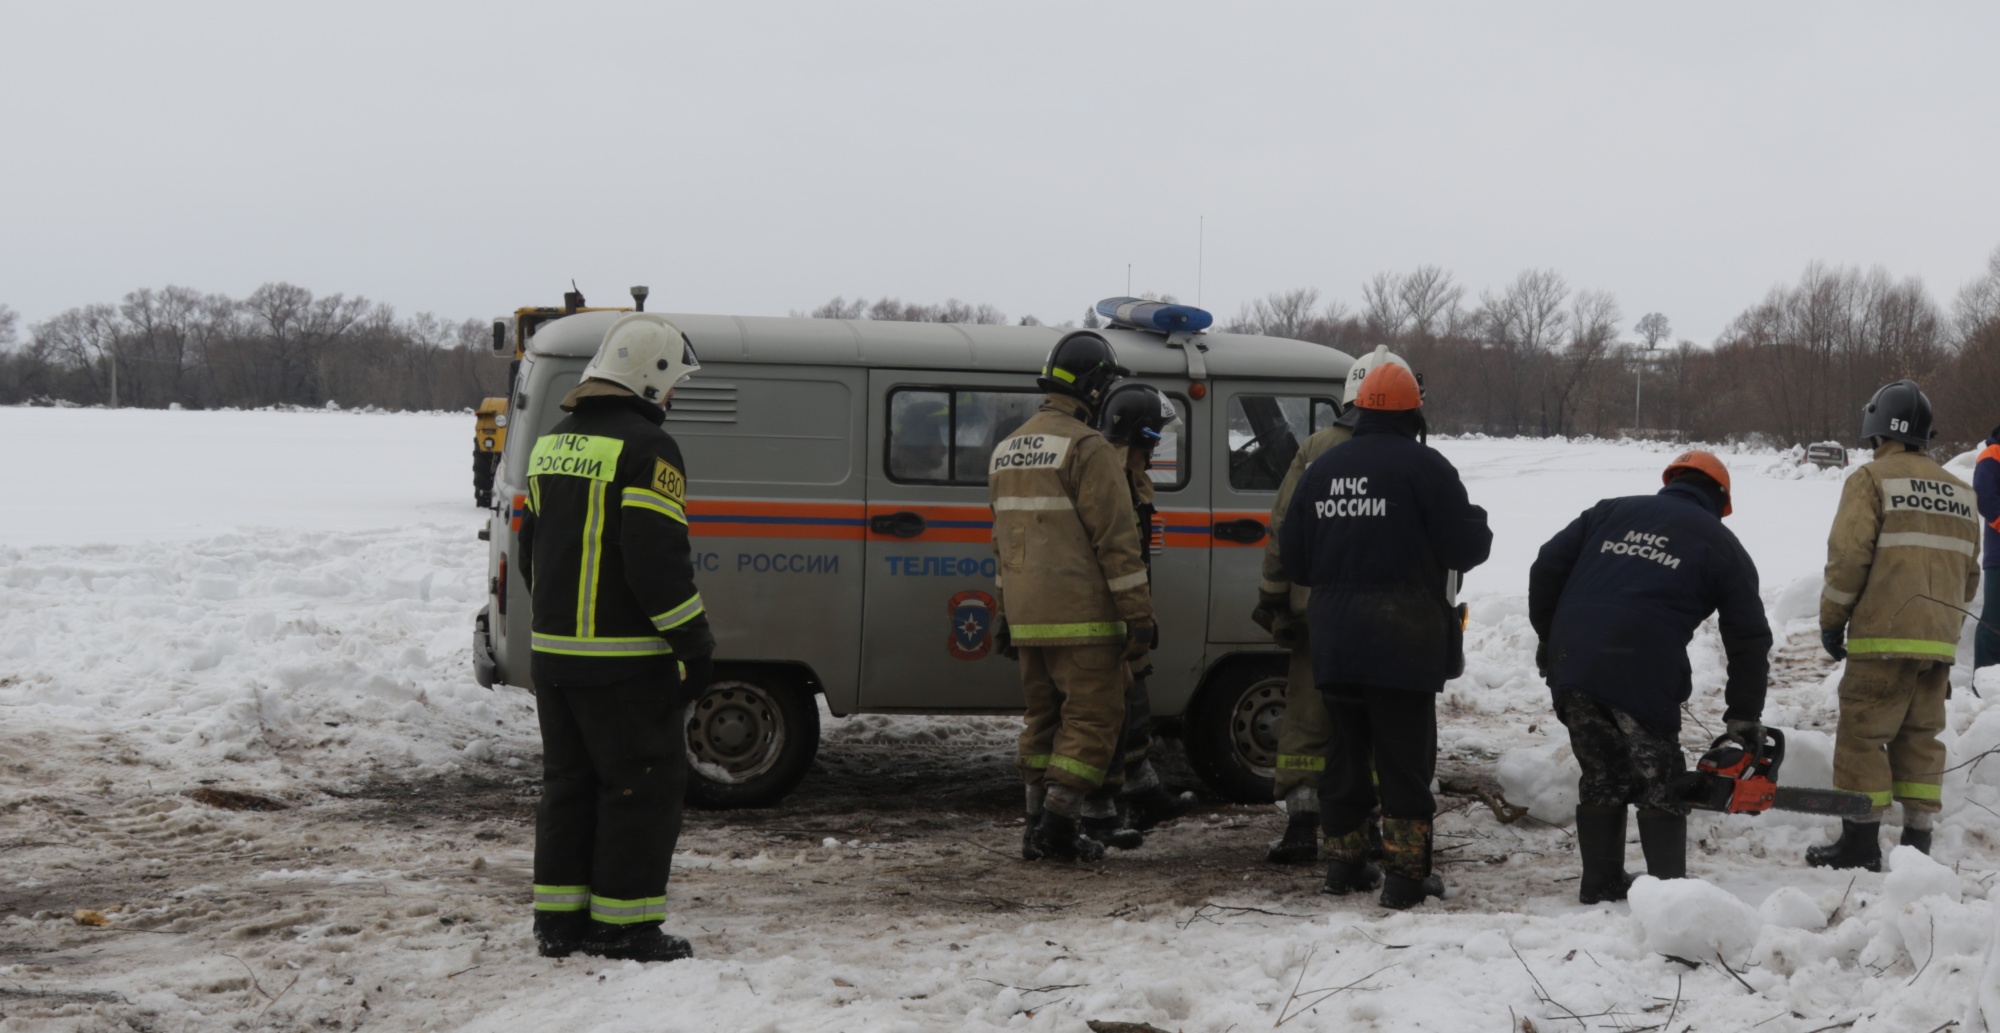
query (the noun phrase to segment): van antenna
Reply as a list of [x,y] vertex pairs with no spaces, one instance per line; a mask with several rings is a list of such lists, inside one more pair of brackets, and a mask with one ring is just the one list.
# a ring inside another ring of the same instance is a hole
[[1132,267],[1131,263],[1128,263],[1127,270],[1127,296],[1131,296],[1132,284],[1132,274],[1131,276]]
[[1201,306],[1204,267],[1205,247],[1205,215],[1198,217],[1198,262],[1197,285],[1197,307]]

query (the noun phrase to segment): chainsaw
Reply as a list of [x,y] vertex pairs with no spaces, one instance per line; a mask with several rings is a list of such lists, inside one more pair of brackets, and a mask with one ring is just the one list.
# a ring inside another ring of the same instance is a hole
[[1785,737],[1779,729],[1765,727],[1755,750],[1729,735],[1717,737],[1683,783],[1684,798],[1693,808],[1725,812],[1757,814],[1772,809],[1857,818],[1869,815],[1874,805],[1867,794],[1831,789],[1787,787],[1778,785],[1778,773],[1785,754]]

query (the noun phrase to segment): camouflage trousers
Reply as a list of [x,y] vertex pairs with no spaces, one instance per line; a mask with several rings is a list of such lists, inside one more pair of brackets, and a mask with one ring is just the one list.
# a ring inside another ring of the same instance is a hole
[[1685,815],[1690,808],[1680,797],[1676,782],[1687,772],[1686,759],[1678,741],[1649,730],[1627,713],[1576,691],[1563,691],[1557,701],[1557,715],[1569,731],[1573,752],[1580,767],[1579,803],[1585,805],[1653,808],[1676,815]]

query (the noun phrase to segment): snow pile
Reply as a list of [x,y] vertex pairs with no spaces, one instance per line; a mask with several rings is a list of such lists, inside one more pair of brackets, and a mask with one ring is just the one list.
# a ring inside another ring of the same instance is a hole
[[1656,953],[1698,960],[1720,957],[1733,960],[1744,954],[1755,941],[1764,921],[1757,910],[1718,886],[1696,879],[1656,879],[1643,875],[1631,886],[1628,901],[1632,914],[1644,930],[1646,948]]
[[1551,824],[1564,825],[1574,820],[1578,797],[1579,765],[1566,738],[1562,742],[1546,746],[1511,749],[1501,756],[1495,772],[1503,793],[1510,803],[1528,808],[1531,817]]

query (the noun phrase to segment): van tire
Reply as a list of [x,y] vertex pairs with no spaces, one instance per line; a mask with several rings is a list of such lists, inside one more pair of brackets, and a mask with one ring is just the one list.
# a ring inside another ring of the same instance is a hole
[[713,810],[772,806],[785,798],[801,781],[815,758],[820,739],[819,712],[813,692],[800,681],[780,668],[722,665],[702,694],[689,704],[686,713],[686,734],[690,767],[685,800],[694,807]]
[[1279,654],[1270,656],[1252,655],[1238,657],[1215,674],[1190,708],[1183,735],[1191,767],[1211,789],[1229,800],[1248,804],[1272,802],[1278,727],[1283,714],[1287,658]]

